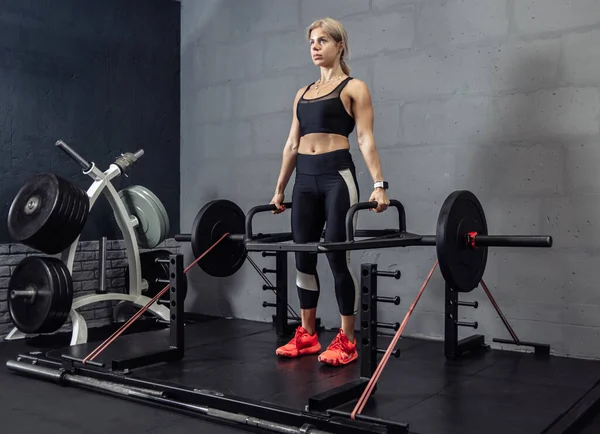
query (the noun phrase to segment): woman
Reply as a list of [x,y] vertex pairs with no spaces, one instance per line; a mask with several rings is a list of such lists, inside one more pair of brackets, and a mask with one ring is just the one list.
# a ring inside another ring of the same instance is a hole
[[[292,125],[283,152],[282,164],[272,203],[277,207],[275,213],[283,212],[284,191],[295,168],[296,175],[292,198],[292,213],[291,220],[293,241],[298,243],[319,242],[325,225],[325,241],[345,241],[345,218],[348,208],[359,201],[359,191],[348,138],[356,126],[358,145],[375,184],[369,200],[378,202],[376,212],[383,212],[390,205],[386,192],[387,184],[384,180],[373,136],[373,109],[369,90],[364,82],[349,76],[350,70],[345,61],[348,51],[348,36],[342,24],[330,17],[313,22],[307,29],[307,35],[314,64],[320,67],[321,76],[319,80],[298,90],[294,100]],[[354,333],[355,315],[358,311],[359,293],[358,284],[350,269],[350,250],[326,253],[335,280],[335,292],[341,316],[341,328],[337,336],[317,359],[321,362],[336,366],[344,365],[357,359],[358,355]],[[315,328],[316,311],[320,288],[317,272],[317,254],[296,251],[296,283],[300,302],[302,325],[297,328],[294,338],[276,350],[276,355],[288,357],[319,353],[321,348]]]

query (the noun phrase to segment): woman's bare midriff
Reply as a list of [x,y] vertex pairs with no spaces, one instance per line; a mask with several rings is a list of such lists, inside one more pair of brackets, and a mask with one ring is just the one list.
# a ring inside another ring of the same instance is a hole
[[349,142],[346,137],[334,134],[316,133],[312,133],[305,136],[301,137],[299,144],[298,153],[300,154],[315,155],[350,148]]

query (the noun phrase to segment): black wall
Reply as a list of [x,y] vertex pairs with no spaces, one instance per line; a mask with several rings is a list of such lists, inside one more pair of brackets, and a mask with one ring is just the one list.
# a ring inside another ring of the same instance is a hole
[[[179,232],[180,132],[180,3],[172,0],[1,0],[0,5],[0,196],[2,219],[0,243],[11,242],[6,225],[9,207],[19,188],[33,174],[50,171],[65,177],[86,191],[93,180],[82,173],[80,167],[53,145],[61,138],[103,171],[123,152],[144,148],[145,153],[127,179],[121,176],[114,181],[117,189],[133,184],[142,184],[154,192],[164,203],[171,221],[171,234]],[[87,240],[108,236],[110,240],[122,238],[106,200],[103,196],[93,208],[81,238]]]

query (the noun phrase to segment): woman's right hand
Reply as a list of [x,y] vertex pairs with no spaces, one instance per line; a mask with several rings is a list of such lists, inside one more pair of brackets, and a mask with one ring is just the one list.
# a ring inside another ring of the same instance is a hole
[[281,204],[284,202],[284,198],[285,198],[283,193],[275,193],[272,200],[271,200],[270,204],[274,204],[277,208],[276,210],[272,211],[273,214],[277,214],[281,213],[285,211],[285,206]]

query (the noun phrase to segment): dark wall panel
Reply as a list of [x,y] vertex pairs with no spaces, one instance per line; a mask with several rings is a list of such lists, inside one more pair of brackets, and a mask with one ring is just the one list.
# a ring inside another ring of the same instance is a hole
[[[171,235],[179,230],[180,66],[180,3],[172,0],[3,0],[0,5],[0,200],[3,223],[0,227],[0,242],[10,242],[6,223],[9,207],[17,191],[30,176],[40,172],[55,172],[86,190],[93,180],[53,144],[61,138],[104,171],[123,152],[144,148],[145,153],[129,176],[115,179],[117,189],[133,184],[141,184],[151,189],[164,203],[171,221]],[[111,239],[122,238],[107,202],[103,197],[93,208],[82,236],[86,240],[107,236]]]

